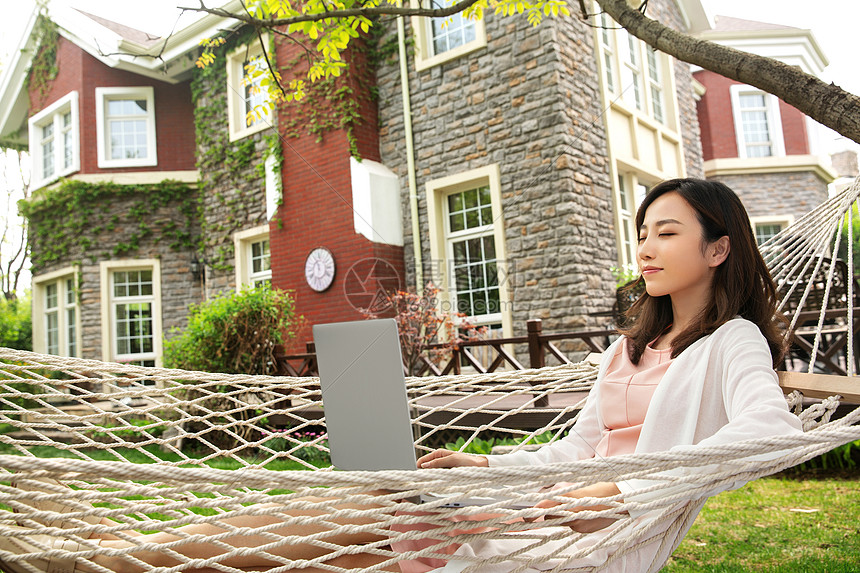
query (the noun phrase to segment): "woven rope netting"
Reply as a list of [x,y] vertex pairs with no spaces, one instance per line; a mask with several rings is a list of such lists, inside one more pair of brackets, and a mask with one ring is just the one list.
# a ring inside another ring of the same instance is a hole
[[[609,569],[651,545],[650,560],[639,569],[659,570],[709,494],[785,469],[860,437],[860,409],[830,421],[838,402],[833,398],[811,406],[795,393],[787,398],[804,423],[804,435],[753,439],[732,444],[542,466],[370,472],[331,471],[318,379],[217,374],[140,367],[1,349],[0,356],[0,504],[0,538],[16,540],[18,550],[0,549],[0,561],[33,571],[43,571],[47,557],[73,557],[93,571],[182,571],[193,570],[242,571],[251,558],[270,561],[262,570],[274,572],[307,567],[343,572],[345,561],[358,553],[370,558],[363,570],[386,570],[405,558],[446,556],[452,543],[475,545],[503,539],[507,552],[456,556],[470,569],[492,571]],[[466,446],[507,440],[515,449],[560,438],[568,431],[598,371],[594,364],[586,363],[488,374],[406,379],[419,454],[463,437]],[[825,291],[838,270],[834,264],[845,213],[856,203],[858,182],[763,247],[787,298],[800,288],[799,310],[813,297],[816,273],[823,272]],[[583,504],[558,495],[597,482],[630,480],[649,479],[636,495],[599,500],[603,507],[578,514],[582,518],[613,517],[615,524],[596,534],[582,534],[562,525],[560,510]],[[841,316],[825,310],[811,331],[812,354],[831,345],[843,318],[853,325],[853,288],[849,280]],[[445,502],[481,495],[501,498],[487,507],[448,508],[435,501],[417,507],[411,500],[425,491],[449,496]],[[847,351],[829,358],[853,372],[853,329],[848,327]],[[509,499],[533,505],[548,498],[566,503],[551,510],[513,507]],[[155,569],[144,561],[144,551],[156,551],[170,561]],[[395,551],[391,546],[407,540],[425,540],[412,551]],[[187,549],[202,544],[220,555],[203,557]],[[36,534],[60,535],[67,542],[58,548]],[[120,566],[100,564],[106,558],[120,559]],[[535,407],[546,396],[550,406]],[[854,264],[848,248],[848,269]]]

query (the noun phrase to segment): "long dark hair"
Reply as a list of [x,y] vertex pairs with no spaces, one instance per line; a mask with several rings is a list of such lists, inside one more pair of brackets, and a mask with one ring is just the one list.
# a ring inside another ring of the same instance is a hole
[[[776,287],[757,247],[746,210],[737,195],[727,186],[719,182],[688,178],[668,180],[657,185],[649,191],[637,212],[636,229],[643,224],[646,210],[657,198],[666,193],[677,192],[695,211],[703,230],[703,241],[708,244],[724,236],[729,237],[730,249],[726,260],[716,268],[712,283],[711,296],[698,318],[673,339],[671,356],[675,357],[697,340],[713,332],[722,325],[736,316],[740,316],[756,324],[766,339],[775,365],[781,360],[785,349],[784,330],[779,326],[786,321],[776,310],[778,301]],[[620,331],[628,337],[629,355],[634,364],[638,363],[646,346],[668,328],[673,319],[670,295],[653,297],[644,292],[627,312],[629,327]],[[643,281],[641,274],[636,284]]]

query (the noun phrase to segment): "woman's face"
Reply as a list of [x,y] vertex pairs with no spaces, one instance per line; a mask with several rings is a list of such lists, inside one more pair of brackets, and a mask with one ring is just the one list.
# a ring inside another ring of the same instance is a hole
[[[709,294],[715,268],[726,258],[728,241],[727,237],[706,245],[702,226],[694,209],[676,192],[669,192],[660,196],[648,206],[639,234],[637,261],[644,280],[648,294],[654,297],[670,295],[674,303],[683,298],[702,305]],[[727,248],[721,253],[720,243]]]

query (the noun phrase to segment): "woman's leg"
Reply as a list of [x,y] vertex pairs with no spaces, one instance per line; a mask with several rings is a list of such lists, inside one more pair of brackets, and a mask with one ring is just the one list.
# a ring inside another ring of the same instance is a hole
[[[360,545],[385,540],[387,536],[370,532],[330,531],[334,526],[366,525],[376,523],[372,518],[326,519],[326,525],[293,523],[287,517],[327,516],[328,512],[324,510],[286,510],[280,515],[251,515],[227,518],[215,523],[191,524],[178,529],[182,534],[207,536],[222,535],[230,529],[219,524],[240,528],[255,528],[276,525],[269,533],[284,536],[303,536],[326,532],[325,541],[339,546]],[[309,543],[298,543],[275,547],[267,550],[269,554],[294,560],[319,558],[332,550]],[[189,559],[209,560],[224,554],[224,549],[213,543],[199,542],[191,542],[172,547],[174,551]],[[282,564],[254,553],[217,560],[220,564],[250,570],[275,566]],[[386,557],[364,553],[341,556],[326,562],[339,567],[361,569],[387,561]],[[259,547],[273,542],[270,536],[250,534],[221,538],[222,542],[234,547]],[[175,566],[181,562],[161,551],[133,551],[132,555],[152,566]],[[131,563],[120,557],[97,556],[93,557],[94,562],[115,571],[130,571]],[[141,543],[165,543],[182,539],[184,535],[162,532],[142,536]],[[133,543],[119,539],[103,539],[100,543],[101,547],[119,549],[133,547]],[[369,509],[382,507],[374,504],[343,504],[335,506],[339,509]],[[305,498],[309,501],[327,501],[331,498]],[[311,573],[319,570],[308,568],[300,571]],[[389,570],[398,571],[396,565]],[[272,503],[260,507],[271,507]]]

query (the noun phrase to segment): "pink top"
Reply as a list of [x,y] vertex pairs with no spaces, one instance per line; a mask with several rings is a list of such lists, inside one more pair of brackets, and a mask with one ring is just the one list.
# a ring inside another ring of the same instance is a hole
[[600,413],[605,427],[601,439],[596,447],[596,455],[602,457],[633,453],[636,447],[647,410],[654,392],[671,362],[671,349],[655,349],[647,345],[637,366],[629,360],[627,344],[621,344],[621,351],[612,360],[601,383]]
[[[596,455],[602,457],[634,453],[647,410],[654,392],[672,360],[671,349],[659,350],[647,346],[637,366],[629,360],[626,344],[621,344],[622,351],[612,359],[600,384],[600,412],[605,426],[602,437],[595,449]],[[391,543],[392,550],[402,553],[418,550],[435,545],[437,553],[452,554],[461,546],[456,543],[446,544],[440,539],[426,538]],[[443,559],[424,557],[398,562],[402,573],[425,573],[445,566],[447,561]],[[422,523],[391,526],[392,531],[403,532],[417,530],[424,531],[433,530],[438,526]],[[470,529],[464,522],[464,528],[439,535],[444,537],[462,533],[479,533],[491,530],[487,527]],[[480,521],[492,517],[489,513],[450,518],[456,522]],[[427,515],[426,512],[409,512],[408,515]],[[398,515],[408,514],[399,511]]]

